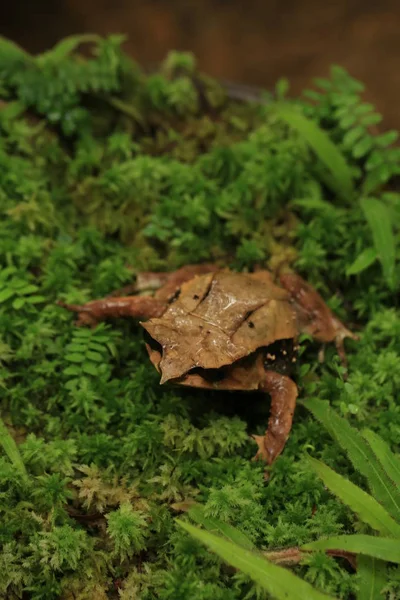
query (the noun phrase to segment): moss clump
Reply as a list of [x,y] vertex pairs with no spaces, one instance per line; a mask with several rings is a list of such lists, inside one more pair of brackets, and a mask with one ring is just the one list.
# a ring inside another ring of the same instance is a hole
[[[317,159],[310,139],[279,116],[276,102],[235,102],[218,83],[198,73],[192,56],[171,54],[156,74],[146,75],[120,50],[121,38],[86,36],[65,40],[50,52],[34,58],[4,39],[0,43],[0,389],[3,418],[16,441],[28,476],[14,467],[5,455],[0,458],[1,514],[0,595],[5,598],[30,598],[34,600],[123,598],[192,600],[256,598],[258,592],[247,579],[226,569],[219,560],[175,527],[173,505],[194,497],[205,505],[206,513],[239,527],[257,546],[272,549],[358,528],[357,520],[323,488],[301,456],[311,446],[316,456],[359,482],[322,429],[301,408],[297,411],[293,432],[283,456],[276,462],[269,485],[263,483],[262,466],[248,461],[255,451],[246,431],[262,430],[268,416],[268,404],[262,396],[244,402],[239,394],[212,394],[158,386],[158,376],[147,360],[138,326],[126,321],[89,330],[74,328],[71,316],[54,304],[60,298],[76,303],[99,297],[131,281],[134,273],[144,269],[170,270],[190,262],[212,261],[240,269],[289,261],[319,288],[342,319],[358,324],[362,341],[349,344],[349,376],[346,382],[333,349],[328,349],[325,364],[318,364],[316,346],[304,346],[298,380],[303,395],[328,400],[355,424],[378,432],[396,449],[400,443],[400,413],[397,398],[400,385],[400,323],[396,302],[400,279],[393,249],[399,237],[400,196],[396,189],[400,154],[393,145],[395,133],[373,135],[370,129],[379,117],[359,99],[360,84],[337,68],[329,81],[320,82],[324,92],[286,102],[293,108],[320,125],[346,158],[354,190],[348,198],[338,193],[328,169]],[[325,591],[348,599],[357,587],[357,578],[331,557],[319,556],[300,568],[304,576]],[[384,230],[377,230],[364,201],[368,195],[382,208]],[[400,574],[392,572],[390,589],[395,590]],[[285,85],[277,87],[280,104]]]

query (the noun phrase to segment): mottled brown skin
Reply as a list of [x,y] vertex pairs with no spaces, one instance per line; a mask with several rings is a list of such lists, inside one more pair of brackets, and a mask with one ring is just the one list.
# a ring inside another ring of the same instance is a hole
[[280,276],[280,284],[289,291],[296,304],[296,310],[298,317],[298,322],[299,330],[310,335],[317,341],[325,343],[334,341],[343,365],[347,364],[343,341],[347,337],[357,340],[359,338],[346,328],[335,316],[315,289],[297,275],[293,273],[289,273]]
[[244,274],[222,270],[213,265],[189,265],[173,273],[142,273],[131,291],[155,290],[154,295],[112,296],[83,305],[59,304],[70,310],[78,313],[77,325],[94,325],[101,320],[116,317],[130,317],[148,320],[142,324],[146,332],[146,345],[151,361],[161,375],[161,384],[169,381],[175,384],[214,390],[266,391],[272,399],[268,427],[264,436],[253,436],[258,446],[256,457],[271,465],[283,449],[291,429],[298,391],[296,385],[288,375],[292,363],[296,361],[295,351],[297,336],[304,331],[322,343],[335,342],[342,360],[345,360],[343,341],[345,337],[357,338],[334,316],[321,297],[308,283],[294,273],[281,275],[278,286],[274,281],[272,274],[266,271]]

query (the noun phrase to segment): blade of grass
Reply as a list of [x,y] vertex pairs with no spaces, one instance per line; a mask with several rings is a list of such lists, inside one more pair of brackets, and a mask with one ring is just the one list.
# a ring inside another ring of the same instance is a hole
[[17,445],[15,441],[10,434],[8,429],[0,417],[0,442],[2,447],[4,451],[7,455],[10,461],[19,472],[20,472],[24,479],[28,479],[28,475],[25,466],[23,462]]
[[304,116],[296,110],[287,105],[282,104],[274,107],[274,111],[277,116],[283,120],[292,128],[296,129],[315,153],[320,161],[328,170],[331,175],[331,181],[334,186],[336,192],[345,199],[350,200],[354,194],[353,179],[351,171],[343,155],[337,147],[331,140],[326,132],[321,129],[318,125]]
[[346,268],[346,275],[355,275],[360,273],[366,269],[370,266],[376,261],[377,257],[377,252],[375,248],[367,248],[359,254],[353,263]]
[[357,600],[384,600],[381,592],[387,581],[387,571],[386,564],[382,561],[370,557],[360,556],[358,562],[358,566],[357,570],[359,577],[359,589],[357,595]]
[[400,487],[396,486],[383,468],[370,446],[358,431],[349,424],[347,420],[341,417],[332,409],[327,402],[310,399],[302,402],[305,407],[311,411],[315,418],[319,420],[333,437],[347,453],[355,469],[367,478],[369,484],[374,497],[378,500],[395,519],[400,522]]
[[235,544],[230,541],[211,534],[185,522],[177,520],[178,525],[198,540],[206,545],[222,559],[232,566],[246,574],[261,586],[274,598],[278,600],[305,600],[324,600],[333,598],[311,587],[312,586],[284,568],[271,563],[256,553]]
[[383,468],[388,476],[394,483],[400,491],[400,457],[393,453],[390,449],[389,445],[379,436],[370,430],[363,430],[362,435],[368,443],[382,465]]
[[247,536],[234,527],[217,519],[205,516],[204,511],[204,507],[198,505],[193,507],[188,511],[189,517],[193,519],[198,524],[203,526],[207,530],[212,533],[219,534],[225,538],[236,544],[249,550],[254,549],[254,545]]
[[348,480],[337,473],[322,462],[308,456],[307,459],[311,467],[322,480],[327,487],[344,503],[348,506],[358,515],[360,519],[385,536],[400,538],[400,526],[381,505],[378,501]]
[[384,276],[390,288],[394,290],[395,284],[395,260],[396,256],[395,241],[390,213],[385,204],[377,199],[368,197],[361,199],[361,206],[372,233],[375,248],[382,266]]
[[365,535],[362,534],[358,535],[343,535],[315,541],[302,546],[301,550],[343,550],[349,552],[366,555],[391,562],[400,563],[400,539],[393,539],[377,536]]

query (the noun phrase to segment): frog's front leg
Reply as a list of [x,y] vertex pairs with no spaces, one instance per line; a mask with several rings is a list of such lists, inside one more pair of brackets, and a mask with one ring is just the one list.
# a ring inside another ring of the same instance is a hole
[[73,312],[78,313],[77,325],[95,325],[100,321],[112,318],[124,317],[141,318],[147,319],[162,316],[167,306],[165,302],[149,296],[127,296],[113,298],[109,297],[102,299],[92,301],[82,305],[70,304],[60,301],[57,304]]
[[316,340],[323,343],[331,342],[335,342],[337,350],[343,365],[346,366],[347,362],[344,347],[344,339],[347,337],[356,340],[360,338],[352,332],[333,314],[320,295],[312,286],[299,276],[293,273],[288,273],[280,276],[280,283],[289,293],[293,299],[298,319],[299,330],[310,335]]
[[270,415],[267,429],[264,436],[253,435],[259,449],[254,459],[262,459],[266,461],[268,465],[272,464],[282,451],[286,443],[291,429],[298,391],[296,384],[288,377],[274,371],[266,371],[264,380],[260,385],[259,389],[268,392],[271,397],[271,404]]

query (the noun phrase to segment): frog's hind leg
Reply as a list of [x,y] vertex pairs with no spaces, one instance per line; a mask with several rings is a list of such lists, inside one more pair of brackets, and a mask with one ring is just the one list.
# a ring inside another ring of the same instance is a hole
[[[59,300],[58,304],[71,311],[78,313],[77,325],[94,325],[102,320],[120,317],[128,317],[148,319],[162,316],[168,304],[182,284],[196,276],[220,270],[217,266],[212,264],[202,264],[200,265],[188,265],[172,273],[145,272],[138,275],[135,283],[113,293],[102,299],[89,302],[83,305],[67,304]],[[131,296],[128,294],[156,290],[154,296],[142,295]]]
[[78,313],[77,325],[95,325],[100,321],[108,319],[121,317],[144,318],[160,317],[164,312],[167,306],[165,302],[149,296],[127,296],[125,297],[105,298],[89,302],[82,305],[70,304],[60,301],[57,304],[73,312]]
[[270,415],[267,429],[264,436],[252,435],[258,446],[258,450],[255,459],[262,459],[266,461],[268,465],[271,465],[283,450],[291,430],[298,392],[296,384],[288,377],[274,371],[266,371],[264,380],[259,389],[268,392],[271,397],[271,404]]
[[318,292],[308,283],[295,273],[285,273],[280,276],[280,283],[289,293],[293,300],[298,320],[298,324],[299,330],[310,335],[317,341],[324,343],[335,342],[339,356],[343,365],[346,366],[347,362],[344,346],[344,339],[347,337],[356,340],[360,338],[352,332],[334,315]]

